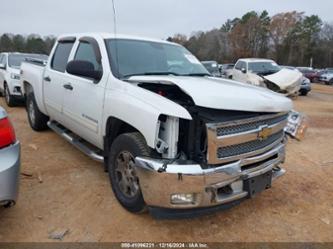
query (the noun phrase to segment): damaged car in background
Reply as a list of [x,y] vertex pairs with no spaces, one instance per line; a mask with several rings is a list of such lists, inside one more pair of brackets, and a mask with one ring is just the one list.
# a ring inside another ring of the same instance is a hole
[[272,182],[284,174],[285,170],[281,167],[285,160],[286,136],[285,130],[292,107],[292,101],[284,96],[267,89],[225,79],[212,77],[198,59],[182,46],[169,42],[145,38],[96,33],[64,35],[57,40],[46,66],[24,62],[21,69],[21,84],[27,99],[27,116],[32,129],[39,131],[50,128],[90,157],[104,164],[105,169],[109,174],[112,189],[119,203],[130,212],[138,213],[148,209],[153,216],[163,218],[189,217],[231,207],[248,198],[253,197],[272,186]]
[[250,84],[270,89],[271,90],[283,94],[287,96],[293,96],[298,95],[301,86],[302,78],[302,74],[297,71],[279,67],[273,60],[263,59],[250,58],[248,59],[239,59],[235,65],[232,75],[233,80]]

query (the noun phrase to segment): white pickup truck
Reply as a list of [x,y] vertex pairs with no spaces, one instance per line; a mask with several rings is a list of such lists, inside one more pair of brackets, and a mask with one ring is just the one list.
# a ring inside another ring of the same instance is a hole
[[230,207],[271,187],[271,183],[285,172],[280,166],[284,162],[286,138],[284,130],[292,104],[291,100],[269,90],[225,79],[213,78],[196,58],[182,46],[164,41],[119,35],[93,33],[65,35],[58,39],[51,53],[49,61],[45,67],[24,62],[21,68],[21,84],[27,99],[27,111],[30,124],[34,130],[41,131],[49,127],[92,158],[105,163],[105,170],[109,172],[112,188],[116,197],[123,207],[132,212],[140,212],[148,208],[154,217],[184,217],[201,214]]
[[12,107],[16,105],[19,102],[24,100],[21,90],[20,83],[20,68],[21,64],[24,60],[28,60],[35,63],[42,63],[47,60],[48,56],[40,54],[34,54],[12,53],[7,53],[5,52],[0,54],[0,96],[4,95],[7,106]]

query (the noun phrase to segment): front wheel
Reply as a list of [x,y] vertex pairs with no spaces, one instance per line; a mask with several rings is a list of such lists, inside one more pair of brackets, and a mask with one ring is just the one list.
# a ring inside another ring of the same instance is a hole
[[27,93],[26,106],[28,118],[29,123],[32,129],[36,131],[42,131],[47,129],[48,128],[47,123],[49,119],[46,115],[45,115],[39,110],[36,102],[35,97],[33,92]]
[[5,83],[4,88],[4,93],[5,101],[8,107],[15,107],[16,104],[15,101],[14,97],[10,94],[10,92],[8,87]]
[[128,133],[118,136],[113,143],[109,152],[108,169],[112,189],[117,199],[124,208],[133,213],[137,213],[145,211],[146,207],[140,187],[139,179],[136,173],[134,158],[138,156],[150,156],[150,150],[146,143],[146,141],[140,133],[134,132],[136,133]]

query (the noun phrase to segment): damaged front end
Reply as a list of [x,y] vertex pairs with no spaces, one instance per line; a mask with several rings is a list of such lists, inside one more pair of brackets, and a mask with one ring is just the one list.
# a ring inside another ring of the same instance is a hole
[[297,96],[301,87],[302,79],[302,73],[287,69],[283,69],[278,72],[273,74],[265,75],[260,76],[264,79],[264,82],[268,89],[272,90],[272,91],[280,93],[286,96]]
[[182,217],[187,211],[191,213],[195,211],[229,205],[254,196],[266,189],[271,187],[272,181],[283,175],[286,171],[280,168],[285,159],[285,149],[286,139],[284,130],[288,121],[288,112],[271,113],[222,110],[208,108],[197,106],[191,97],[183,92],[177,85],[159,82],[155,83],[138,82],[137,86],[155,93],[181,105],[190,113],[192,120],[187,120],[171,116],[161,115],[159,119],[157,141],[155,150],[160,155],[154,158],[142,157],[137,157],[135,161],[141,189],[145,201],[152,211],[161,210],[178,210]]

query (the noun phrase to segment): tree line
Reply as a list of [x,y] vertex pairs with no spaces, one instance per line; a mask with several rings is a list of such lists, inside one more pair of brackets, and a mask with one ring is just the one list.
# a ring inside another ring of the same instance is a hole
[[[296,11],[281,13],[271,16],[266,10],[260,13],[253,11],[247,13],[240,18],[229,19],[219,28],[204,32],[202,31],[195,32],[189,37],[182,34],[177,34],[167,39],[183,45],[187,48],[201,60],[214,60],[220,63],[234,63],[238,58],[247,57],[254,57],[269,58],[273,59],[282,65],[305,66],[309,66],[313,61],[313,66],[318,68],[333,67],[333,23],[325,23],[316,15],[307,16],[302,12],[296,12]],[[21,52],[49,54],[55,41],[55,36],[42,37],[34,34],[27,36],[8,34],[3,34],[0,38],[0,52]]]
[[182,34],[177,34],[167,39],[183,45],[187,48],[201,60],[214,60],[220,63],[232,63],[236,62],[238,58],[251,57],[269,58],[273,59],[282,65],[304,66],[308,66],[312,63],[313,67],[324,68],[333,66],[333,23],[325,23],[316,15],[307,16],[303,13],[294,11],[290,12],[280,13],[270,17],[268,11],[259,12],[251,11],[241,17],[227,20],[220,28],[204,32],[201,31],[193,33],[189,38]]
[[0,52],[14,52],[33,53],[37,53],[49,55],[50,52],[53,46],[56,39],[55,37],[51,36],[42,37],[38,35],[34,34],[27,36],[8,34],[3,34],[0,38]]

